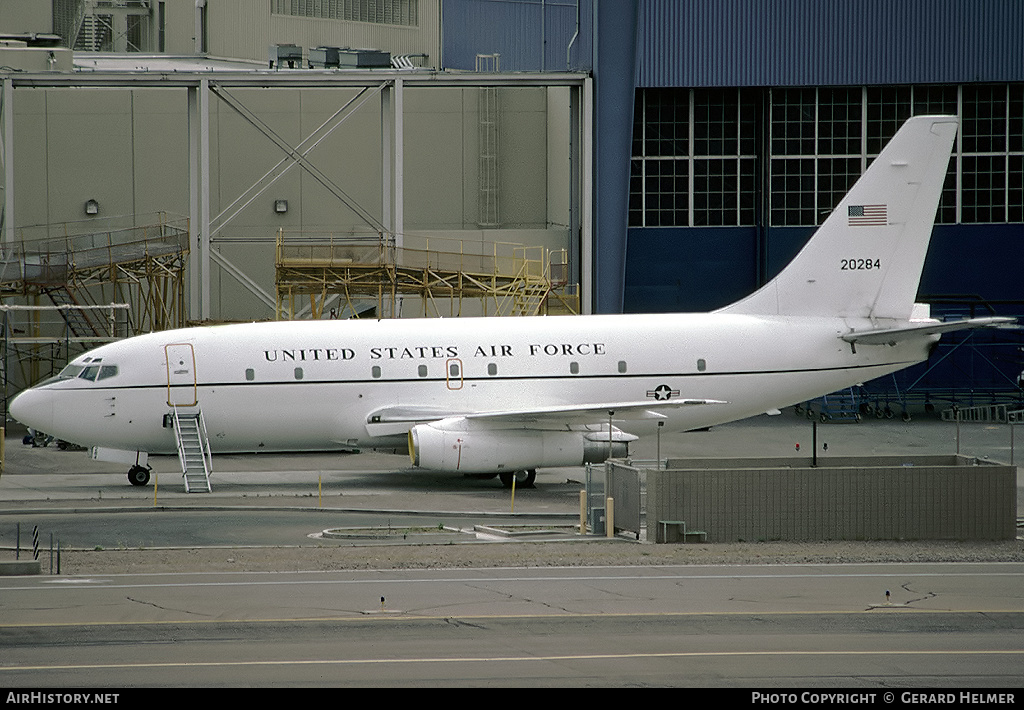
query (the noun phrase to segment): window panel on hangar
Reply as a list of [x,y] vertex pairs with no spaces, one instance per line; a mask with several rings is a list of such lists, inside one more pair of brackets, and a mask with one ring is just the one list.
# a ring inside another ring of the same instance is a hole
[[[755,224],[755,206],[760,200],[761,164],[766,163],[770,226],[818,226],[909,116],[925,114],[955,114],[961,116],[961,131],[945,182],[936,222],[945,224],[1021,222],[1024,217],[1024,84],[1000,84],[760,89],[752,88],[680,89],[642,89],[637,92],[629,205],[630,226],[749,226]],[[772,149],[769,156],[758,155],[756,148],[764,142]],[[757,135],[763,125],[766,142]]]

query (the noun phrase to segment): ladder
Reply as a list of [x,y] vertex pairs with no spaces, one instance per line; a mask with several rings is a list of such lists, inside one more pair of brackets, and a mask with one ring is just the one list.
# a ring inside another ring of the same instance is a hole
[[212,461],[208,437],[201,411],[197,407],[188,411],[179,411],[179,407],[173,410],[173,420],[179,458],[182,468],[186,493],[199,492],[211,492],[209,476],[212,471]]

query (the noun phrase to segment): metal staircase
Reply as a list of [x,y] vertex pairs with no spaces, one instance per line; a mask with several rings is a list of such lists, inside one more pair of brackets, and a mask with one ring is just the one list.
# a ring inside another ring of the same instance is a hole
[[211,492],[209,476],[212,471],[212,459],[206,430],[201,411],[196,408],[174,408],[173,413],[174,427],[179,457],[181,463],[186,492]]
[[69,289],[66,285],[42,288],[43,292],[48,296],[54,305],[58,307],[72,337],[101,337],[102,335],[85,314]]

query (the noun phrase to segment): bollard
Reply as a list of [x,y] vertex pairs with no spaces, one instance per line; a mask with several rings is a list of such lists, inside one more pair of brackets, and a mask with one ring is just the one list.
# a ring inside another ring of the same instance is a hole
[[606,538],[614,538],[614,499],[609,497],[610,498],[606,498]]
[[579,493],[580,499],[579,517],[580,523],[580,534],[585,535],[587,531],[586,528],[586,491],[581,489]]

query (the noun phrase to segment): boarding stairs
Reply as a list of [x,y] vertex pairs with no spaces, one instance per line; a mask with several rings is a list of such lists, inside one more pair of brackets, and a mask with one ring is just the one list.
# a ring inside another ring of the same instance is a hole
[[[821,422],[834,421],[842,421],[857,422],[861,421],[860,404],[858,394],[852,387],[846,390],[839,391],[823,396],[818,400],[820,413],[819,417]],[[808,417],[813,418],[812,408],[808,405]]]
[[207,432],[201,411],[198,407],[176,407],[173,411],[173,420],[179,458],[182,468],[186,493],[201,492],[211,492],[209,477],[212,471],[212,460]]

